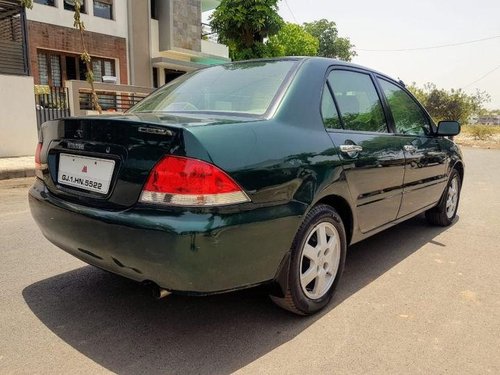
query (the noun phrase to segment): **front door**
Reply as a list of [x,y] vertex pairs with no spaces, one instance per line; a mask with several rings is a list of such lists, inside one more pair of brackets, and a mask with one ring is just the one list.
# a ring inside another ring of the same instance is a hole
[[446,152],[441,150],[439,142],[433,135],[431,121],[415,100],[401,87],[389,81],[379,77],[378,81],[386,99],[391,112],[397,137],[403,146],[406,161],[405,166],[404,191],[402,203],[397,217],[403,217],[438,201],[445,187],[447,181],[446,174]]

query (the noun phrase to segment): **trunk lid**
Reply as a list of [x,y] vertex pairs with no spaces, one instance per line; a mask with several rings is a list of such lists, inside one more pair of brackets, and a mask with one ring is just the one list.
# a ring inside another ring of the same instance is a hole
[[186,127],[222,123],[229,121],[204,117],[185,117],[163,114],[142,114],[140,115],[104,116],[80,118],[71,118],[48,122],[43,125],[41,130],[42,150],[42,163],[49,167],[43,171],[43,178],[51,193],[69,201],[84,205],[113,210],[122,210],[136,203],[149,174],[156,163],[166,154],[184,155],[185,137]]

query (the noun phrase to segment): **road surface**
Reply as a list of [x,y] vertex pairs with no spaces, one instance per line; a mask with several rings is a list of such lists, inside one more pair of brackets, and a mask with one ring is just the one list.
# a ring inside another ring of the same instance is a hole
[[234,372],[244,374],[420,374],[500,374],[500,150],[465,149],[466,174],[458,221],[450,228],[429,227],[422,216],[415,218],[352,247],[348,255],[345,273],[332,303],[326,311],[309,318],[296,317],[274,306],[260,290],[254,290],[212,297],[194,298],[174,296],[158,301],[152,299],[135,283],[88,266],[53,246],[45,240],[31,218],[26,198],[30,179],[0,181],[0,374],[107,374],[226,374]]

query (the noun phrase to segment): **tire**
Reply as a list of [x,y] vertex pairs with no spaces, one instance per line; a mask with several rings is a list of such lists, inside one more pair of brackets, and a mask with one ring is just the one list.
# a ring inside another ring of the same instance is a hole
[[457,169],[452,169],[447,186],[440,201],[437,206],[425,212],[428,221],[431,225],[440,226],[448,226],[453,223],[457,212],[460,198],[461,186],[461,179]]
[[271,296],[272,300],[279,306],[296,314],[303,315],[310,315],[324,308],[331,300],[344,268],[347,247],[345,229],[341,217],[331,206],[320,204],[312,209],[307,215],[299,229],[292,244],[290,266],[288,274],[288,288],[283,298]]

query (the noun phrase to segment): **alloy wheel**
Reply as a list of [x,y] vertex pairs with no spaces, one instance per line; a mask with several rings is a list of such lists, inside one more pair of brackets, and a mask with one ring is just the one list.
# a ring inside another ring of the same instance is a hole
[[300,284],[305,295],[309,298],[315,300],[319,299],[327,293],[334,281],[339,268],[341,251],[338,232],[334,225],[328,222],[319,222],[310,232],[303,246],[300,267]]
[[446,214],[449,219],[453,218],[454,215],[457,207],[459,190],[458,192],[458,180],[456,176],[451,180],[448,190],[446,205]]

